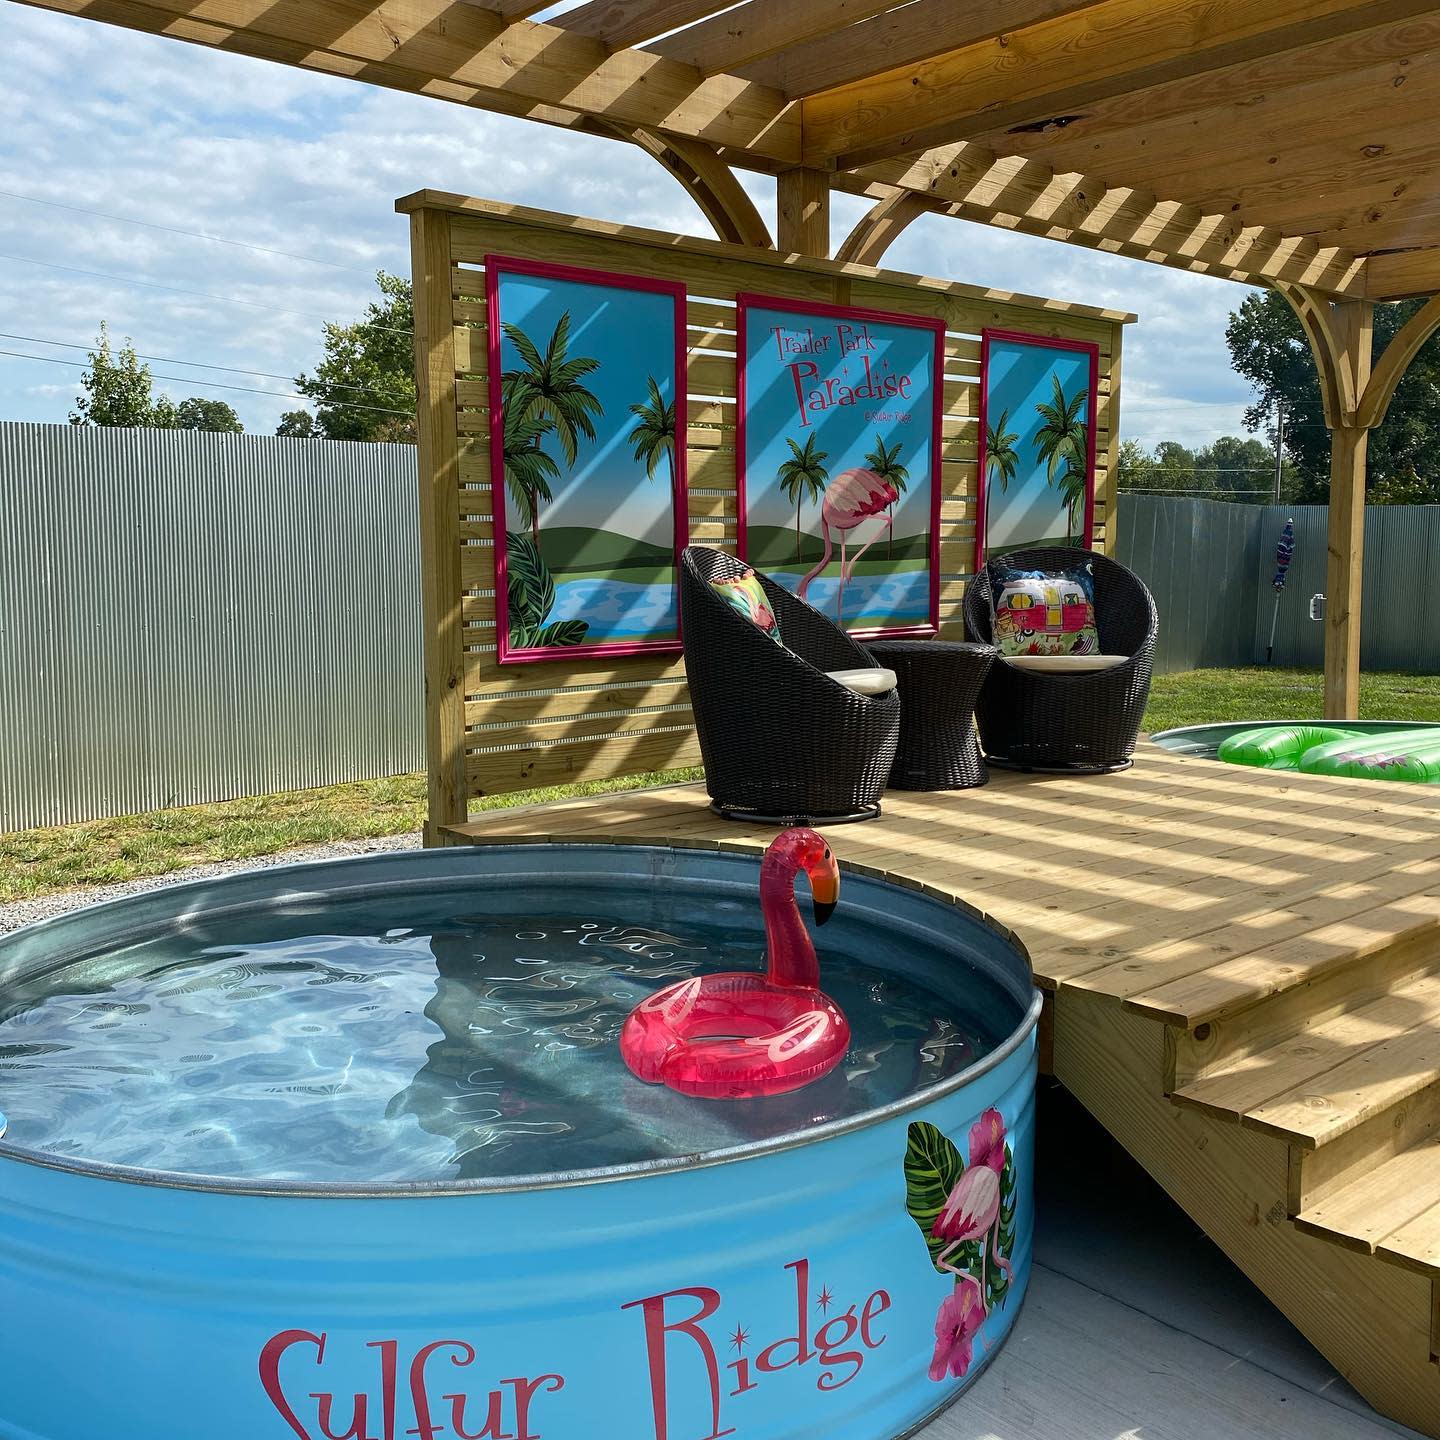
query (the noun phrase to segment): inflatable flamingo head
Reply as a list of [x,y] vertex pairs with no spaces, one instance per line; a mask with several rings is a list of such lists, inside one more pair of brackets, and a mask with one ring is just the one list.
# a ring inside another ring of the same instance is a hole
[[796,827],[780,833],[770,845],[762,863],[762,890],[767,872],[776,876],[788,889],[797,873],[804,871],[810,884],[816,925],[824,924],[835,911],[838,900],[840,878],[838,864],[830,847],[821,835],[807,827]]

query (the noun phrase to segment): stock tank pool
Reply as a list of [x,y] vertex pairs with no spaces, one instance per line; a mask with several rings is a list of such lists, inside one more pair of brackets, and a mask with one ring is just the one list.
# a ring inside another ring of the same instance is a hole
[[865,874],[843,872],[838,912],[817,938],[823,984],[850,1017],[852,1043],[841,1065],[818,1083],[776,1098],[715,1102],[639,1083],[622,1064],[615,1040],[632,1005],[678,978],[762,964],[757,857],[658,847],[542,844],[410,852],[278,868],[167,888],[59,917],[0,939],[0,1317],[0,1432],[9,1440],[464,1440],[713,1440],[722,1435],[882,1440],[904,1434],[957,1397],[1011,1328],[1030,1270],[1035,1027],[1040,1008],[1025,953],[1012,936],[969,909]]

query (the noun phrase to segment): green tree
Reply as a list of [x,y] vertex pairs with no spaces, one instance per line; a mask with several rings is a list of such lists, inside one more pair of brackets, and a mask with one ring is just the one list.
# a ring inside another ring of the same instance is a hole
[[223,433],[243,433],[243,426],[238,415],[230,405],[223,401],[196,397],[182,400],[174,409],[175,428]]
[[667,460],[672,495],[676,484],[675,446],[676,442],[676,407],[673,400],[667,403],[654,377],[647,375],[648,395],[646,401],[634,403],[629,408],[638,419],[629,436],[636,460],[645,465],[647,478],[652,480],[662,458]]
[[[1313,357],[1294,311],[1277,291],[1249,295],[1231,317],[1225,333],[1234,369],[1252,383],[1258,398],[1245,414],[1248,431],[1268,430],[1273,445],[1272,423],[1277,400],[1285,416],[1284,453],[1294,467],[1294,499],[1302,503],[1327,503],[1329,495],[1329,441]],[[1371,488],[1388,481],[1386,493],[1393,493],[1413,473],[1426,486],[1440,471],[1440,338],[1433,337],[1418,352],[1398,385],[1384,423],[1369,434],[1366,482]],[[1377,360],[1397,332],[1423,302],[1419,299],[1375,306],[1373,346]]]
[[168,396],[152,394],[153,378],[149,366],[141,363],[129,338],[118,351],[113,350],[106,322],[102,321],[95,351],[89,352],[89,363],[80,381],[83,390],[69,419],[71,424],[115,428],[190,429],[239,433],[244,429],[235,411],[226,402],[195,397],[175,403]]
[[[369,303],[362,318],[348,325],[326,323],[323,336],[324,357],[311,374],[303,373],[294,379],[296,389],[314,403],[313,427],[307,433],[340,440],[411,442],[415,441],[416,389],[414,380],[412,291],[410,281],[381,271],[375,277],[382,297]],[[299,438],[308,431],[298,417],[308,412],[298,411],[285,414],[277,433]]]
[[297,410],[284,413],[275,433],[283,437],[304,439],[323,438],[323,431],[313,415],[306,410]]
[[[899,461],[900,442],[896,441],[893,446],[887,448],[882,437],[877,432],[874,449],[865,456],[865,463],[877,477],[893,486],[898,493],[904,493],[908,487],[909,472],[907,467]],[[893,554],[893,529],[887,524],[887,557]],[[893,502],[886,506],[887,517],[893,517]]]
[[829,473],[823,463],[828,457],[828,452],[816,451],[815,446],[816,435],[812,432],[807,438],[803,449],[788,437],[786,442],[792,453],[778,468],[777,478],[783,493],[796,504],[796,560],[801,558],[800,512],[804,498],[817,499],[828,483]]
[[1117,456],[1116,485],[1119,491],[1149,491],[1156,488],[1156,461],[1136,439],[1122,439]]
[[106,322],[102,320],[96,349],[89,353],[89,364],[81,379],[83,394],[77,397],[76,408],[68,418],[72,425],[139,428],[153,426],[156,414],[152,391],[152,377],[149,366],[141,363],[129,338],[118,351],[113,351]]
[[1006,491],[1018,468],[1019,454],[1015,447],[1019,437],[1017,432],[1008,431],[1009,411],[1004,409],[996,422],[987,426],[986,435],[986,463],[987,479],[999,479],[1002,491]]
[[1052,401],[1036,404],[1042,423],[1036,435],[1037,457],[1045,462],[1048,482],[1059,490],[1067,511],[1067,537],[1074,538],[1076,509],[1085,492],[1088,463],[1088,431],[1086,421],[1080,416],[1087,399],[1087,391],[1079,389],[1067,399],[1057,376],[1052,374]]

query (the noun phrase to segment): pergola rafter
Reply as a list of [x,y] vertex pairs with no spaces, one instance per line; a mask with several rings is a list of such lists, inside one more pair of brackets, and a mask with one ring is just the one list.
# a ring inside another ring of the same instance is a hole
[[[681,182],[722,237],[751,247],[828,254],[830,192],[840,189],[876,203],[839,249],[843,259],[873,263],[920,214],[954,216],[1201,273],[1281,289],[1296,307],[1317,354],[1335,431],[1345,533],[1332,533],[1332,553],[1352,562],[1363,496],[1363,437],[1380,419],[1403,364],[1397,350],[1381,362],[1387,384],[1367,386],[1370,303],[1440,291],[1440,0],[911,0],[589,0],[562,11],[528,0],[23,0],[72,14],[640,144]],[[1354,704],[1347,676],[1358,662],[1358,589],[1327,649],[1327,693],[1336,707]],[[780,198],[775,242],[733,172],[740,167],[776,176]]]

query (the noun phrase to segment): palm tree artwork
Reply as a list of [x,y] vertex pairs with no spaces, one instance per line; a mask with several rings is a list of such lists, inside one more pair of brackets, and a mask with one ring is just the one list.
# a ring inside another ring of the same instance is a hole
[[801,506],[806,498],[816,500],[829,482],[829,472],[822,463],[829,458],[828,452],[816,450],[816,438],[813,433],[807,437],[803,449],[790,437],[786,442],[792,454],[778,468],[777,479],[783,493],[796,507],[796,561],[801,559]]
[[1083,387],[1067,398],[1058,377],[1052,374],[1053,397],[1051,402],[1036,404],[1042,423],[1036,435],[1037,458],[1046,463],[1047,482],[1057,488],[1066,507],[1067,517],[1067,540],[1075,539],[1075,516],[1077,507],[1085,494],[1088,463],[1088,425],[1082,415],[1089,393]]
[[[559,319],[544,352],[516,324],[504,323],[502,329],[521,359],[524,368],[502,372],[501,395],[507,425],[513,413],[516,422],[547,427],[528,431],[537,449],[541,438],[552,430],[567,464],[573,467],[578,459],[580,437],[593,440],[597,437],[592,417],[604,414],[600,400],[580,382],[600,366],[597,358],[569,355],[570,315],[568,309]],[[529,508],[533,542],[539,547],[540,530],[538,505]]]
[[1015,476],[1019,462],[1019,454],[1015,447],[1019,437],[1017,433],[1006,429],[1010,412],[1004,409],[995,422],[986,427],[986,464],[987,478],[992,480],[999,479],[1002,493],[1008,490],[1008,485]]
[[569,355],[570,314],[567,310],[559,319],[543,352],[520,327],[505,322],[501,328],[520,357],[523,367],[502,372],[500,379],[502,467],[507,493],[522,524],[530,530],[530,536],[507,535],[507,597],[510,645],[517,649],[542,648],[583,643],[589,624],[581,619],[546,623],[556,600],[555,584],[540,549],[542,507],[553,499],[551,482],[561,479],[561,464],[544,446],[553,435],[568,466],[575,466],[581,438],[596,439],[593,417],[604,415],[601,401],[580,382],[600,367],[598,358]]
[[[865,456],[865,464],[879,479],[888,483],[899,493],[904,493],[908,486],[909,470],[898,458],[901,446],[898,440],[888,450],[882,436],[876,434],[874,449]],[[893,555],[893,524],[887,524],[887,559]],[[893,520],[893,503],[886,506],[886,515]]]
[[672,497],[676,486],[676,470],[675,453],[677,420],[675,401],[666,401],[654,376],[647,376],[647,400],[631,404],[629,409],[638,418],[628,437],[633,448],[635,459],[645,465],[647,479],[652,480],[662,459],[667,460]]

